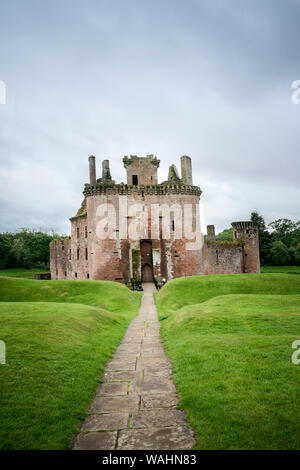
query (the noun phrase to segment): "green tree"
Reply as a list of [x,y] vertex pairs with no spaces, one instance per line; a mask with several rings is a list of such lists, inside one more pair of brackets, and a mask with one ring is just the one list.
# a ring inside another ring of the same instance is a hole
[[272,230],[272,236],[273,240],[280,240],[288,247],[296,245],[300,242],[300,221],[294,222],[289,219],[277,219],[268,225]]
[[233,231],[232,226],[231,228],[225,229],[223,231],[216,235],[216,240],[221,241],[233,241]]
[[0,234],[0,268],[5,268],[22,267],[26,268],[47,266],[49,262],[50,251],[49,247],[51,240],[58,238],[58,235],[54,232],[50,235],[47,233],[26,228],[22,228],[21,230],[15,233],[4,233]]
[[265,221],[264,219],[257,211],[253,211],[251,214],[251,221],[255,223],[257,225],[259,234],[259,242],[260,258],[261,264],[266,264],[271,261],[270,260],[270,253],[271,247],[272,237],[268,230],[267,231]]
[[290,261],[290,256],[289,251],[287,247],[281,240],[272,242],[271,249],[271,260],[274,265],[288,265]]
[[294,251],[294,255],[295,263],[298,265],[300,265],[300,242],[299,242]]

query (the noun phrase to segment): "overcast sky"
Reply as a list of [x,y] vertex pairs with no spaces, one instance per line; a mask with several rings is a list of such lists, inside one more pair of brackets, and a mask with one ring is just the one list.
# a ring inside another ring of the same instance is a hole
[[159,181],[166,180],[169,165],[175,163],[180,168],[180,156],[186,154],[192,157],[194,183],[201,187],[201,225],[215,224],[218,231],[228,227],[233,220],[249,220],[251,210],[258,210],[268,222],[278,218],[300,219],[299,151],[300,147],[300,105],[291,104],[292,82],[300,78],[300,0],[59,0],[0,0],[0,79],[6,83],[6,104],[0,104],[0,232],[26,227],[69,233],[69,218],[75,214],[81,203],[84,183],[88,182],[88,155],[96,154],[99,177],[102,159],[110,159],[112,176],[118,183],[126,179],[121,157],[132,154],[142,156],[153,154],[160,158]]

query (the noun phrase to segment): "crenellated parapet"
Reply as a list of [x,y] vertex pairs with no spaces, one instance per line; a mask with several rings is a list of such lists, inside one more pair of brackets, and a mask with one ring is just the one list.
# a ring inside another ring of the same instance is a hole
[[197,186],[188,185],[180,184],[170,184],[169,181],[161,184],[155,185],[131,185],[120,183],[122,184],[114,184],[110,185],[106,184],[98,184],[95,186],[89,185],[91,184],[86,184],[83,193],[85,197],[92,196],[100,194],[104,194],[111,195],[109,194],[130,195],[161,195],[178,194],[193,195],[200,196],[202,193],[201,189]]

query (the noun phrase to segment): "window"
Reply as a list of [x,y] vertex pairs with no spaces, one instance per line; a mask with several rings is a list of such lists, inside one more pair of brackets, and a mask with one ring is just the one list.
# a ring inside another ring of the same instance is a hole
[[85,248],[85,258],[87,261],[88,257],[88,248]]
[[237,231],[235,231],[234,234],[235,238],[237,238]]
[[69,249],[69,260],[71,260],[71,249]]
[[77,272],[75,272],[75,278],[77,278]]
[[151,180],[152,182],[153,178],[151,175]]
[[132,184],[134,185],[138,185],[138,175],[132,175]]
[[88,235],[87,230],[87,226],[85,226],[85,237],[86,239]]
[[65,279],[67,276],[67,272],[65,270]]
[[79,260],[80,256],[80,250],[81,249],[77,248],[77,260]]
[[90,277],[89,273],[87,273],[87,279],[91,278]]
[[216,252],[216,264],[219,264],[219,254],[217,249]]
[[172,220],[172,231],[175,231],[175,222],[176,221]]
[[64,251],[64,245],[62,245],[62,251]]
[[77,227],[77,238],[79,238],[79,227]]
[[246,233],[248,234],[249,233],[249,229],[246,229]]

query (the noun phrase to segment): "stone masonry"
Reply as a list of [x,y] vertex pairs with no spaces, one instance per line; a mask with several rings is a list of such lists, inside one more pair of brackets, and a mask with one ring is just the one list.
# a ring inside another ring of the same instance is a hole
[[126,283],[131,280],[147,282],[166,280],[178,277],[205,274],[255,273],[260,271],[258,235],[257,229],[252,222],[233,222],[234,237],[232,242],[219,242],[215,240],[215,231],[213,225],[208,226],[206,241],[202,237],[200,227],[199,205],[202,192],[198,186],[193,185],[192,162],[190,156],[181,156],[181,177],[174,163],[169,167],[168,180],[158,184],[157,172],[160,161],[153,155],[148,155],[144,158],[132,155],[123,157],[123,162],[126,172],[126,183],[116,184],[111,175],[108,160],[102,161],[102,177],[97,179],[95,156],[89,156],[89,169],[90,183],[85,185],[83,202],[76,215],[71,218],[71,238],[55,240],[50,245],[50,267],[52,279],[108,280]]
[[72,442],[72,450],[111,450],[115,449],[126,450],[146,449],[166,450],[191,449],[195,444],[193,432],[186,421],[185,414],[182,410],[177,409],[178,399],[172,376],[171,364],[165,355],[159,333],[159,324],[153,298],[154,284],[148,283],[143,285],[144,292],[138,316],[133,320],[127,331],[112,360],[108,363],[103,378],[103,382],[99,387],[90,408],[90,415],[81,423],[80,431],[74,438]]

